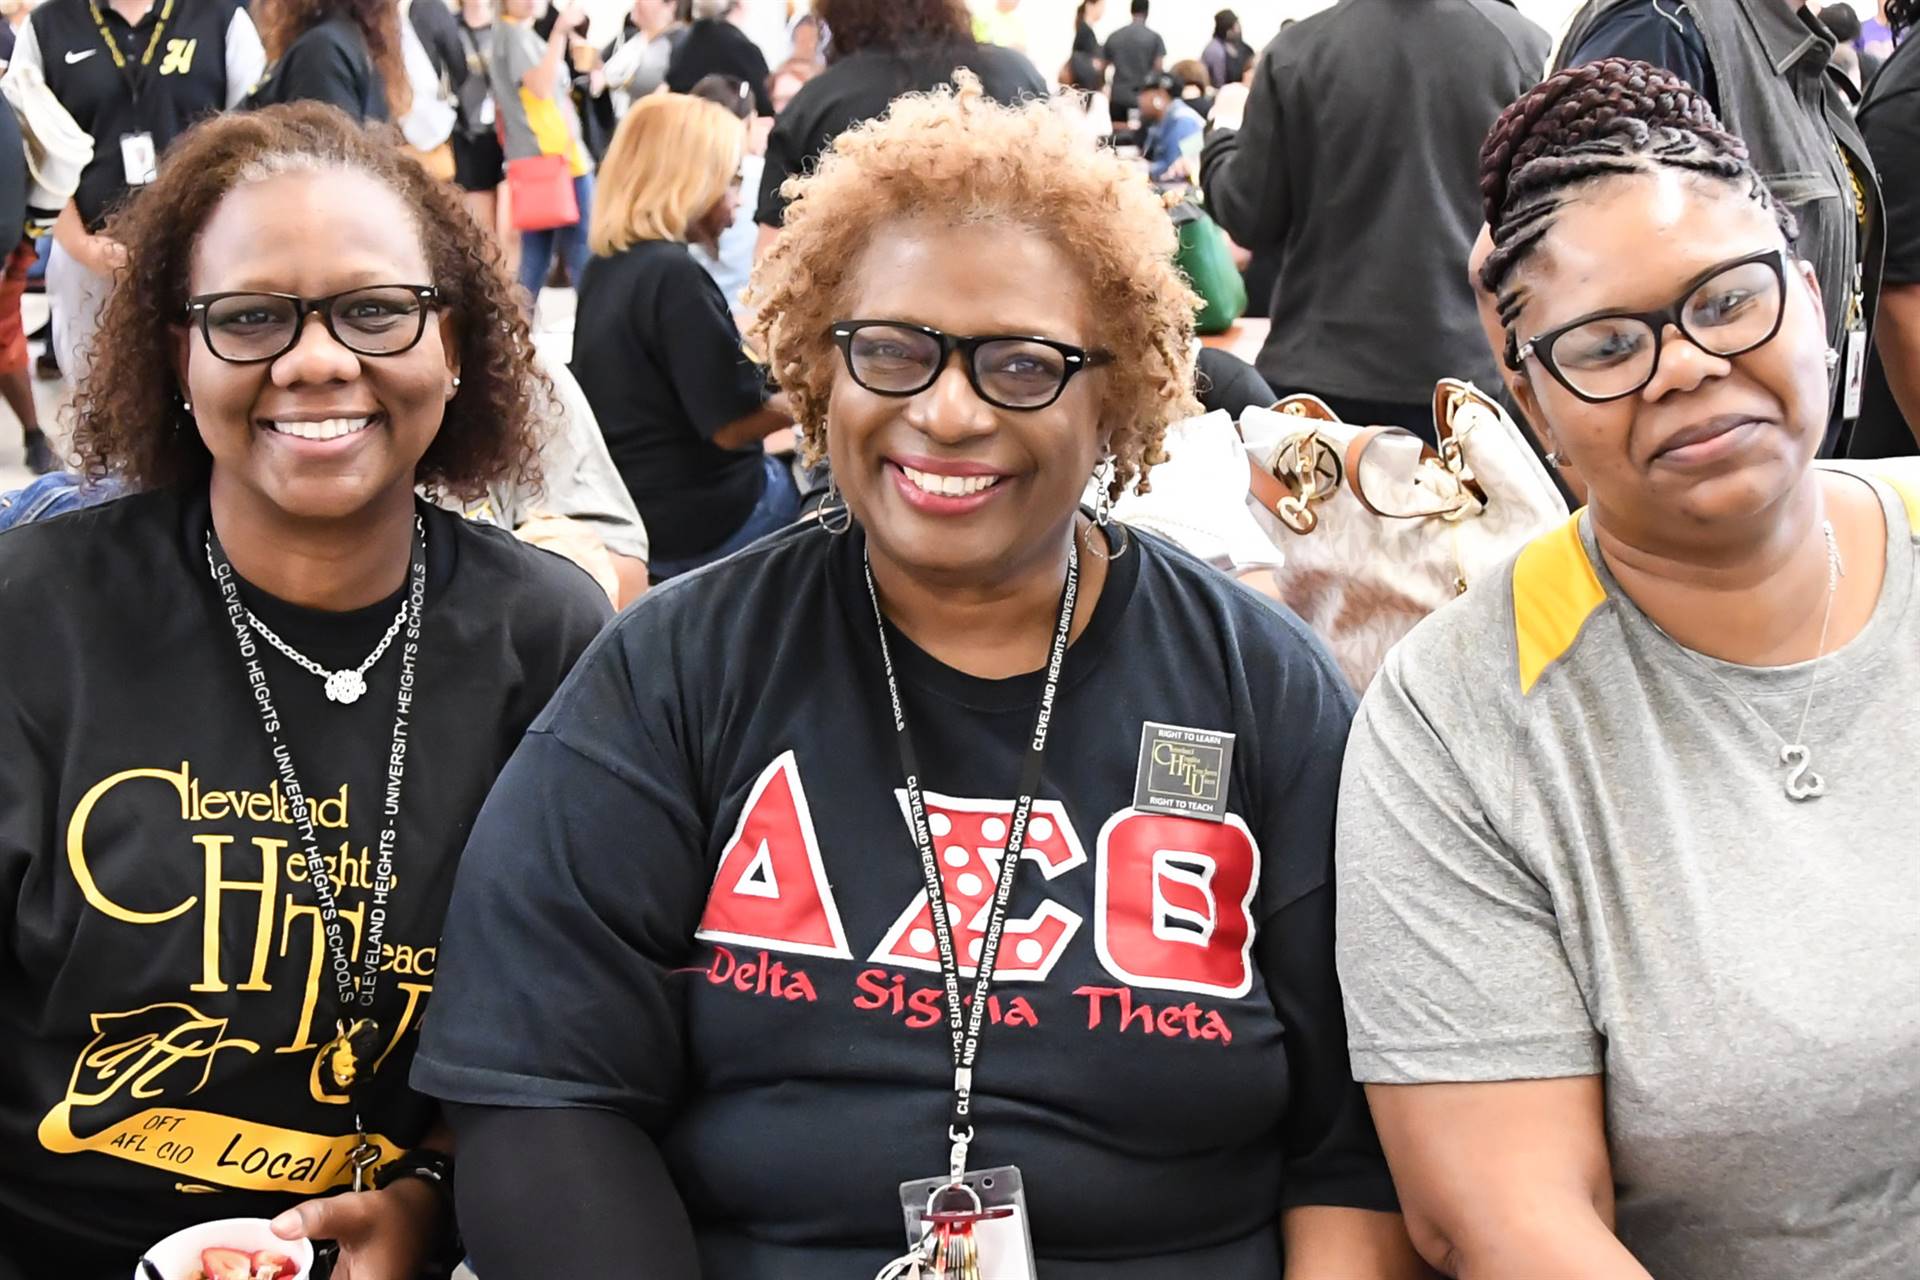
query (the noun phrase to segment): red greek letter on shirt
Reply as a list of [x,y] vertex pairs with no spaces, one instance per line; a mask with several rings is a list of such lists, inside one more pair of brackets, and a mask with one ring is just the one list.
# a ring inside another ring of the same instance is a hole
[[737,943],[779,951],[849,959],[853,958],[826,872],[793,750],[781,753],[763,771],[752,788],[735,831],[722,852],[707,904],[695,936],[704,941]]
[[1128,809],[1115,814],[1104,826],[1097,841],[1095,939],[1097,956],[1111,974],[1132,986],[1234,997],[1246,995],[1252,986],[1253,900],[1259,881],[1260,850],[1244,821],[1232,813],[1222,822]]

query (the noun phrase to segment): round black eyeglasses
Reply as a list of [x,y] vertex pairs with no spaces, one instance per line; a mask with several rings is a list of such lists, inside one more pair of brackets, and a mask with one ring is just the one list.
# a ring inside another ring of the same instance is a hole
[[1510,351],[1508,364],[1517,371],[1528,357],[1533,357],[1574,396],[1588,403],[1606,403],[1636,394],[1652,382],[1659,365],[1667,328],[1671,325],[1700,350],[1724,359],[1746,354],[1773,340],[1783,323],[1789,251],[1779,247],[1719,264],[1695,279],[1677,301],[1667,308],[1645,313],[1607,312],[1586,317],[1537,335]]
[[1008,335],[954,336],[930,327],[896,321],[850,320],[834,324],[828,331],[856,384],[876,394],[897,397],[915,396],[933,386],[956,350],[962,354],[969,383],[984,402],[1006,410],[1027,411],[1047,408],[1061,396],[1070,380],[1081,371],[1113,362],[1111,353],[1084,349],[1042,337]]
[[297,345],[308,314],[318,314],[333,339],[348,350],[363,356],[388,356],[402,354],[417,345],[424,333],[428,312],[442,302],[436,287],[414,285],[374,285],[316,298],[269,292],[224,292],[195,296],[186,302],[188,321],[197,320],[205,345],[219,360],[244,365],[274,360]]

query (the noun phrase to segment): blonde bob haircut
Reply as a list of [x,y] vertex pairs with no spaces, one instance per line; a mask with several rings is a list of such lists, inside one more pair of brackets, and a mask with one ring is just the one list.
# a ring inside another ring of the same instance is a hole
[[1142,480],[1148,468],[1162,460],[1167,425],[1195,413],[1192,332],[1197,297],[1172,263],[1178,238],[1163,203],[1144,177],[1116,155],[1096,149],[1081,129],[1045,100],[1011,108],[991,102],[972,73],[960,72],[953,88],[900,97],[885,116],[842,133],[812,174],[789,179],[781,190],[790,201],[781,235],[755,272],[749,297],[758,312],[751,333],[791,400],[810,462],[825,455],[828,402],[841,360],[827,331],[844,313],[866,245],[889,224],[932,217],[956,224],[995,222],[1031,228],[1060,248],[1078,268],[1098,328],[1088,345],[1110,351],[1115,361],[1101,370],[1100,424],[1112,427],[1113,496]]
[[594,254],[606,256],[622,252],[640,240],[686,241],[690,226],[722,199],[737,176],[745,141],[746,122],[715,102],[680,94],[658,93],[638,99],[618,126],[598,174],[588,240]]

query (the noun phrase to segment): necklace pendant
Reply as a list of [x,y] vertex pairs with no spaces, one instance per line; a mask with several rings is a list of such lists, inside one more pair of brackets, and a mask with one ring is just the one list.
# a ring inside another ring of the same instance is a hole
[[1784,786],[1785,794],[1794,801],[1801,802],[1823,796],[1826,791],[1825,778],[1810,769],[1810,750],[1803,744],[1788,744],[1781,747],[1780,762],[1790,770]]
[[362,674],[353,670],[340,670],[328,675],[325,682],[325,693],[328,698],[337,703],[349,705],[355,702],[367,692],[367,686]]

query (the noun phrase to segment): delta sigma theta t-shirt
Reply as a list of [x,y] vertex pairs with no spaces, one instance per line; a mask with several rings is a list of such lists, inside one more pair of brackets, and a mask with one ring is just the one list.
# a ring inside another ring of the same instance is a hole
[[[190,1223],[233,1216],[267,1216],[346,1184],[354,1118],[322,1062],[335,1020],[334,987],[309,870],[236,641],[207,565],[205,491],[145,493],[0,535],[0,1077],[0,1275],[125,1280],[146,1245]],[[407,1070],[437,971],[438,937],[458,853],[495,773],[607,614],[605,595],[568,562],[423,503],[429,572],[406,736],[394,872],[384,898],[374,1064],[361,1106],[385,1160],[424,1137],[434,1105],[406,1087]],[[386,821],[404,635],[367,671],[368,693],[350,707],[327,701],[320,680],[260,642],[258,659],[327,861],[356,974],[380,894],[374,852]],[[357,666],[389,628],[401,596],[343,615],[296,609],[243,585],[242,600],[289,643],[327,668]]]
[[[858,529],[839,538],[805,525],[651,593],[598,642],[515,755],[477,823],[451,909],[438,989],[413,1078],[428,1093],[480,1105],[601,1107],[630,1116],[659,1142],[697,1231],[705,1274],[736,1280],[834,1280],[869,1276],[905,1245],[898,1184],[944,1171],[953,1071],[932,919],[912,837]],[[1386,1170],[1350,1070],[1332,957],[1331,840],[1335,792],[1352,702],[1340,677],[1297,619],[1166,544],[1137,535],[1112,562],[1092,617],[1067,654],[973,1078],[974,1168],[1021,1167],[1042,1274],[1052,1280],[1275,1280],[1280,1216],[1290,1205],[1394,1206]],[[1045,674],[984,681],[948,668],[895,632],[892,643],[962,969],[971,981]]]

